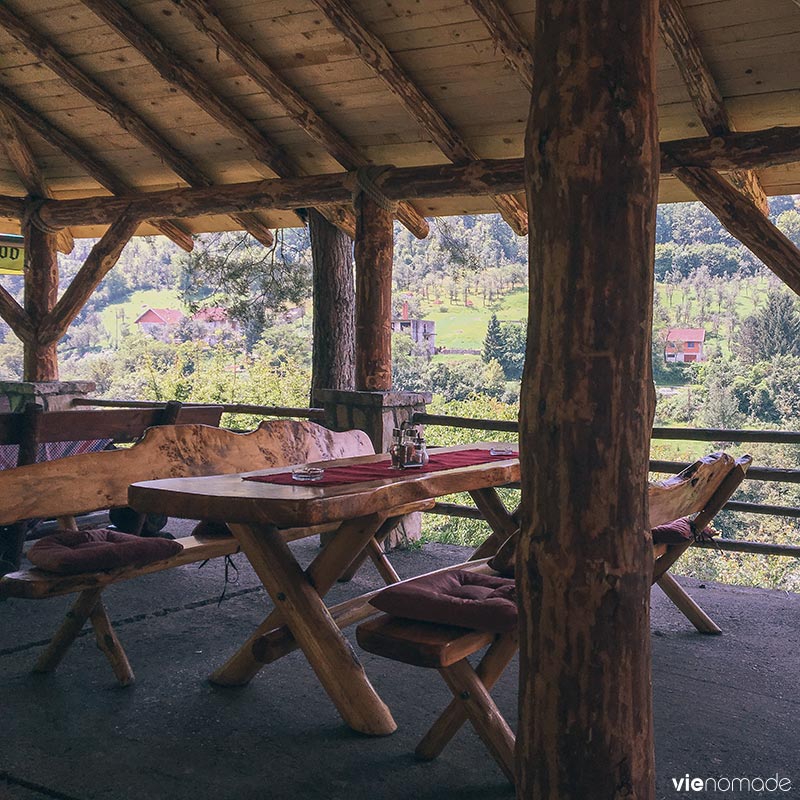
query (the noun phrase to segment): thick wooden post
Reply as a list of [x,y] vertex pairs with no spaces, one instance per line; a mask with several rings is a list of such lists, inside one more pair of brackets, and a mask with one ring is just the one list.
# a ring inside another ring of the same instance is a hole
[[311,242],[313,266],[313,337],[312,360],[312,392],[317,389],[352,390],[354,386],[355,332],[355,297],[352,240],[313,208],[308,210],[308,223]]
[[39,342],[39,333],[47,315],[56,306],[58,287],[57,238],[56,234],[46,233],[29,224],[25,228],[24,307],[33,326],[33,336],[23,338],[23,380],[28,381],[58,381],[57,341],[43,343]]
[[361,192],[356,199],[356,235],[355,246],[356,280],[355,342],[356,346],[356,389],[372,391],[389,390],[391,385],[391,293],[393,250],[393,214]]
[[650,358],[654,238],[659,158],[654,82],[657,0],[615,0],[609,3],[587,3],[582,0],[539,0],[536,5],[534,85],[526,148],[530,227],[530,306],[527,354],[521,397],[522,537],[517,563],[521,613],[520,721],[517,757],[518,797],[541,800],[652,799],[655,795],[650,671],[649,598],[652,561],[647,509],[648,446],[654,405]]

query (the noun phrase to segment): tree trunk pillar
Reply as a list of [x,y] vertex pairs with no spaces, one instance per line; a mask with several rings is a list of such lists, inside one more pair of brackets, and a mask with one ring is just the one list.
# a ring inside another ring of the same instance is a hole
[[654,405],[650,352],[655,218],[659,161],[654,87],[657,0],[587,3],[583,0],[540,0],[536,3],[534,88],[526,144],[530,231],[530,300],[527,353],[521,393],[522,533],[517,564],[521,621],[520,720],[517,749],[517,792],[525,800],[652,799],[655,795],[650,665],[649,603],[652,560],[647,508],[648,451]]
[[355,255],[356,273],[355,345],[356,358],[355,381],[357,390],[376,391],[389,390],[392,384],[391,361],[391,302],[393,247],[393,214],[362,192],[355,199],[356,221]]
[[313,335],[312,358],[312,392],[317,389],[350,390],[354,389],[355,361],[355,326],[354,315],[355,297],[352,242],[345,233],[333,225],[312,207],[308,212],[308,222],[311,241],[313,268]]
[[34,328],[33,339],[23,338],[23,380],[35,382],[58,381],[57,341],[43,343],[39,341],[39,334],[46,316],[56,305],[58,288],[57,235],[50,233],[46,233],[29,224],[25,228],[24,307],[29,316]]

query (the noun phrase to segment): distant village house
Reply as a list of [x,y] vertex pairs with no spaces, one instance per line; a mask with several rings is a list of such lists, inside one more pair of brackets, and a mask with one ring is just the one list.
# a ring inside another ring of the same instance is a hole
[[705,360],[704,349],[704,342],[706,333],[704,329],[669,329],[667,336],[664,357],[666,362],[701,362]]
[[435,354],[435,322],[431,320],[419,319],[410,318],[408,302],[404,301],[401,316],[392,319],[392,331],[404,333],[410,336],[415,343],[423,345],[429,358]]
[[182,312],[176,309],[168,309],[148,308],[134,320],[134,324],[138,325],[141,331],[159,338],[167,331],[171,328],[177,327],[186,317]]
[[162,340],[168,339],[184,321],[189,319],[196,324],[198,333],[200,338],[210,344],[217,344],[226,333],[238,330],[238,324],[235,320],[231,320],[226,309],[219,307],[209,307],[200,309],[190,317],[175,309],[165,309],[147,308],[134,322],[142,331]]

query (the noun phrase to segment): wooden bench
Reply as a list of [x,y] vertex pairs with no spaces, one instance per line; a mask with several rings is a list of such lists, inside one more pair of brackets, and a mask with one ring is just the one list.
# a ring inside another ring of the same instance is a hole
[[[151,428],[140,442],[129,449],[92,453],[0,472],[0,526],[30,518],[57,518],[64,528],[76,529],[75,516],[127,504],[128,486],[134,482],[163,478],[199,476],[238,472],[374,453],[370,440],[361,430],[336,433],[309,421],[278,420],[264,423],[252,433],[239,434],[204,425],[179,425]],[[108,618],[101,597],[104,588],[116,582],[178,566],[236,553],[239,545],[231,535],[207,537],[191,536],[179,540],[184,549],[171,558],[145,566],[76,575],[59,575],[32,568],[10,573],[0,579],[0,596],[33,599],[78,593],[78,597],[34,669],[39,672],[53,671],[89,618],[100,649],[104,652],[121,684],[126,685],[135,680],[129,662]],[[327,526],[286,532],[289,540],[331,529]]]
[[[180,402],[169,401],[163,409],[118,409],[44,412],[39,404],[29,403],[22,412],[0,413],[0,446],[13,446],[17,447],[16,466],[24,466],[38,462],[40,445],[107,440],[116,443],[137,442],[148,428],[161,425],[190,424],[218,425],[222,414],[222,406],[184,406]],[[28,527],[23,521],[0,532],[0,568],[0,574],[18,567]]]
[[[452,692],[453,699],[417,746],[415,753],[421,760],[430,760],[439,755],[465,721],[469,720],[508,779],[514,783],[514,756],[515,736],[489,694],[518,649],[517,633],[495,634],[382,614],[359,625],[356,631],[359,646],[371,653],[417,666],[437,669]],[[650,524],[655,527],[685,516],[695,515],[696,529],[702,531],[721,509],[742,481],[751,460],[749,455],[736,460],[723,453],[717,453],[700,460],[678,475],[650,486]],[[718,628],[666,572],[692,543],[688,542],[655,547],[653,584],[670,578],[668,595],[701,632],[720,632]],[[470,664],[468,657],[487,647],[486,652],[476,669]],[[486,563],[482,570],[492,573]],[[473,562],[465,566],[477,569]]]

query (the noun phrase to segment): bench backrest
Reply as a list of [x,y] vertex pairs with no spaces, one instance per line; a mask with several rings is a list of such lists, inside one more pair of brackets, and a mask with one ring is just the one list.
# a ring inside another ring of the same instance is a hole
[[704,457],[688,467],[680,473],[663,481],[651,482],[649,489],[650,528],[667,523],[684,516],[699,514],[696,523],[701,531],[731,496],[743,479],[752,459],[749,455],[736,459],[725,453],[719,452]]
[[231,473],[374,453],[373,446],[365,433],[356,430],[336,433],[310,421],[276,420],[262,423],[255,431],[242,434],[204,425],[184,425],[162,426],[149,429],[141,441],[128,449],[85,454],[0,472],[0,526],[30,518],[68,517],[127,504],[128,486],[133,482],[174,477],[189,477]]
[[[32,435],[37,443],[46,443],[101,439],[110,439],[116,442],[131,442],[140,438],[146,429],[164,423],[167,410],[160,408],[130,409],[78,410],[43,412],[40,407],[24,412],[0,413],[0,445],[23,445]],[[222,406],[186,406],[174,402],[174,418],[168,421],[175,424],[191,424],[218,425],[223,411]]]

